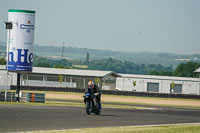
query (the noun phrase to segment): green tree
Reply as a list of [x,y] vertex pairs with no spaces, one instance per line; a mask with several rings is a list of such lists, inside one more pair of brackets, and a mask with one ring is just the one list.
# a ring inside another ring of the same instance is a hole
[[0,65],[5,65],[6,63],[6,62],[5,58],[0,58]]
[[50,64],[43,62],[37,64],[34,66],[39,67],[50,67]]
[[56,64],[52,67],[55,68],[65,68],[65,66]]
[[172,76],[173,72],[172,71],[158,70],[150,70],[148,73],[148,75],[153,75],[166,76]]
[[183,63],[179,64],[177,68],[175,70],[173,74],[174,76],[183,77],[197,77],[197,74],[193,72],[200,67],[200,63],[194,62],[186,62],[188,63]]

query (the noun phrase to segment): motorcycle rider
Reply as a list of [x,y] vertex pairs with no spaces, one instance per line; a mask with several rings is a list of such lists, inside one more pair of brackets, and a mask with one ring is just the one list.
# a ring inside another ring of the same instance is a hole
[[90,92],[97,98],[97,102],[99,109],[100,113],[101,111],[101,92],[99,88],[94,82],[95,81],[89,81],[88,84],[88,89],[85,90],[89,92]]

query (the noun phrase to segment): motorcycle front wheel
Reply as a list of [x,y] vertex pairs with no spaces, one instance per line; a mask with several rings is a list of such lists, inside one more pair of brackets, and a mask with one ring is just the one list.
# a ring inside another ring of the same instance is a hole
[[86,101],[86,111],[88,115],[90,115],[92,110],[91,107],[91,101]]
[[96,106],[96,110],[95,114],[98,115],[100,115],[100,112],[98,104]]

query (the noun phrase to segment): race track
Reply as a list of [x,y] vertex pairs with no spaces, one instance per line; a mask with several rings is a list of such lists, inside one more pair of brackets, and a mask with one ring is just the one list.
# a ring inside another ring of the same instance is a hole
[[200,122],[200,109],[184,109],[172,108],[142,109],[144,110],[138,109],[124,109],[104,108],[102,113],[100,116],[92,115],[87,115],[83,107],[69,107],[47,106],[40,106],[18,105],[8,105],[0,104],[0,132],[6,132],[25,131],[46,130],[69,129],[83,128],[92,127],[100,127],[123,126],[145,125],[162,124],[187,123]]

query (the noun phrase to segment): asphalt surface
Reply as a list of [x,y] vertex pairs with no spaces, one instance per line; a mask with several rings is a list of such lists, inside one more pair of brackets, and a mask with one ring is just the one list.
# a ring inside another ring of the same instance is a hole
[[200,122],[200,109],[191,109],[169,108],[161,108],[155,109],[157,108],[149,109],[123,109],[107,108],[103,108],[102,114],[98,116],[94,115],[87,115],[83,107],[71,107],[49,106],[41,106],[19,105],[8,105],[0,104],[0,132],[15,132],[24,131],[47,130],[70,129],[82,128],[97,127],[125,126],[147,125],[162,124],[189,123]]

